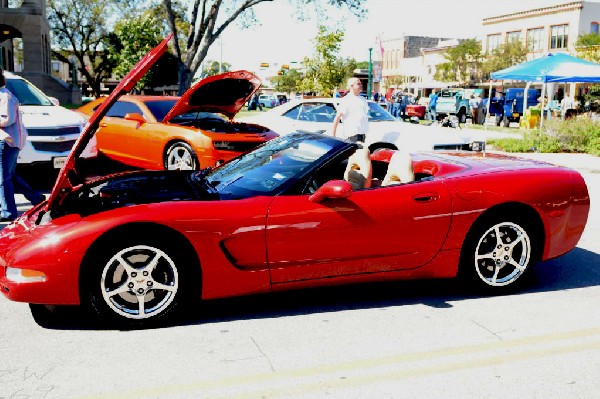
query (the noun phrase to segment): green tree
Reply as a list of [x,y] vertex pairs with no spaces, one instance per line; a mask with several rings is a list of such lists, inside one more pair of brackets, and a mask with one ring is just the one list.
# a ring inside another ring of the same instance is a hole
[[593,62],[600,63],[600,33],[591,33],[589,34],[580,35],[575,45],[576,52],[578,57],[588,60]]
[[489,58],[483,62],[482,69],[483,75],[483,79],[489,79],[490,74],[493,72],[498,71],[523,62],[526,61],[527,49],[521,40],[513,40],[500,46],[494,50]]
[[[144,55],[159,43],[163,37],[157,21],[150,12],[146,12],[141,15],[122,19],[115,26],[112,46],[108,47],[108,56],[115,66],[113,73],[118,77],[124,77]],[[136,84],[136,89],[142,90],[152,78],[152,71],[150,71]]]
[[292,93],[299,91],[300,85],[303,78],[299,71],[293,69],[289,69],[281,75],[276,76],[271,79],[274,89],[279,92]]
[[219,61],[209,61],[207,66],[206,64],[202,70],[202,77],[212,76],[217,74],[226,72],[231,71],[231,64],[224,62],[220,65]]
[[[577,56],[592,62],[600,63],[600,34],[596,33],[589,33],[591,34],[580,35],[575,45]],[[591,84],[586,94],[584,94],[584,101],[590,103],[592,110],[597,111],[600,107],[600,84]]]
[[[189,87],[193,77],[200,67],[207,54],[210,47],[215,41],[234,21],[238,21],[243,27],[247,27],[256,22],[253,8],[259,4],[268,2],[272,3],[272,7],[276,6],[283,0],[195,0],[190,10],[187,28],[181,28],[180,19],[181,15],[177,13],[177,0],[162,0],[169,27],[174,36],[173,46],[176,57],[180,60],[179,71],[179,87],[180,94]],[[366,13],[362,6],[365,0],[287,0],[297,5],[298,14],[302,16],[308,10],[313,10],[321,15],[327,15],[323,8],[328,6],[339,8],[345,7],[352,13],[360,17]],[[186,40],[181,40],[182,36]]]
[[326,27],[320,25],[318,34],[314,40],[315,46],[315,53],[312,58],[306,57],[303,61],[303,65],[306,71],[300,85],[301,92],[312,92],[321,95],[332,95],[335,88],[342,86],[344,82],[352,73],[356,66],[356,61],[338,57],[339,50],[344,37],[344,33],[340,31],[329,32]]
[[105,48],[110,47],[109,27],[107,17],[113,12],[112,3],[95,0],[48,0],[47,14],[52,33],[53,47],[59,49],[52,51],[54,57],[65,63],[69,63],[72,56],[76,58],[78,65],[78,69],[91,89],[93,95],[100,96],[100,88],[103,81],[109,78],[115,65],[114,60],[106,56]]
[[460,84],[469,84],[480,78],[482,62],[483,57],[481,53],[481,44],[475,39],[468,39],[463,41],[456,46],[448,49],[444,55],[446,62],[438,64],[434,79],[449,82],[457,82]]

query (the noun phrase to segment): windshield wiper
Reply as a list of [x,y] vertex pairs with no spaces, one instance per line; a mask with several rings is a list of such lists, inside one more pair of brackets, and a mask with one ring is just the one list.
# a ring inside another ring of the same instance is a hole
[[217,192],[212,182],[208,181],[205,177],[212,168],[205,168],[195,173],[191,174],[189,178],[195,187],[201,188],[200,189],[211,196],[217,195]]

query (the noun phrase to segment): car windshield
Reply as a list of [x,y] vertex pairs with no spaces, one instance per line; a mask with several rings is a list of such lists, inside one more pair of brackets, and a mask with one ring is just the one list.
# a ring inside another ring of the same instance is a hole
[[294,134],[280,137],[270,141],[253,151],[237,158],[213,170],[205,176],[207,184],[216,190],[221,199],[237,199],[260,195],[274,195],[288,184],[292,184],[331,154],[348,144],[327,136],[304,134]]
[[[298,105],[286,112],[283,116],[293,119],[311,122],[320,122],[331,123],[334,121],[336,113],[337,112],[334,104],[330,102],[306,102]],[[369,122],[392,121],[396,120],[391,114],[375,102],[368,102],[369,108],[369,112],[368,116]]]
[[201,121],[221,122],[225,123],[228,121],[217,113],[198,111],[196,112],[191,112],[179,115],[176,116],[170,119],[170,123],[183,125],[194,122]]
[[177,100],[173,99],[171,100],[147,101],[145,104],[157,121],[162,121],[170,110],[172,109]]
[[368,102],[369,108],[369,122],[393,121],[397,120],[387,111],[378,104],[374,102]]
[[16,96],[21,106],[22,105],[45,106],[52,106],[54,105],[51,100],[38,89],[27,81],[20,79],[12,79],[8,78],[6,81],[6,87],[12,94]]

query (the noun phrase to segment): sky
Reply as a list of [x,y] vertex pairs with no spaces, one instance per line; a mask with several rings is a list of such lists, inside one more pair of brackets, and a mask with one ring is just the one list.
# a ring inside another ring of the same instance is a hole
[[502,0],[498,2],[487,0],[365,0],[365,7],[368,11],[367,17],[360,21],[348,13],[337,10],[324,17],[314,16],[305,22],[300,22],[294,15],[295,9],[284,0],[273,2],[266,2],[253,7],[259,23],[249,29],[242,29],[235,23],[231,24],[224,33],[221,39],[213,44],[206,59],[231,63],[233,70],[242,69],[256,71],[262,62],[282,64],[300,63],[305,56],[311,56],[314,50],[313,40],[316,35],[319,23],[336,27],[345,32],[345,38],[340,50],[340,56],[353,58],[359,61],[367,61],[369,56],[368,48],[377,48],[377,38],[380,34],[384,39],[407,35],[460,38],[473,38],[479,34],[482,18],[557,4],[567,3],[572,0]]

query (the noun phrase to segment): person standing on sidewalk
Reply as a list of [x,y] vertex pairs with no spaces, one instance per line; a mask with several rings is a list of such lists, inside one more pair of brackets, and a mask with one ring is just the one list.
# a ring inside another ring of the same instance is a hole
[[[350,78],[348,81],[348,87],[349,91],[344,97],[340,99],[333,125],[332,135],[350,140],[354,142],[365,142],[366,135],[369,127],[368,122],[368,117],[369,107],[367,101],[360,94],[362,87],[361,81],[357,78]],[[343,122],[342,134],[337,133],[339,122]]]
[[17,176],[15,171],[19,152],[25,144],[27,137],[27,132],[25,127],[22,122],[19,110],[19,103],[15,96],[5,87],[5,81],[3,70],[0,68],[0,172],[2,179],[0,183],[0,222],[13,221],[17,216],[17,209],[14,195],[15,191],[21,193],[34,205],[44,200],[44,196],[33,190],[24,180]]
[[471,95],[469,102],[469,105],[471,114],[471,118],[472,124],[478,124],[479,116],[479,107],[481,100],[480,96]]
[[429,104],[428,104],[430,119],[434,122],[438,121],[437,120],[437,115],[436,108],[437,104],[438,96],[435,89],[433,89],[431,94],[429,96]]

